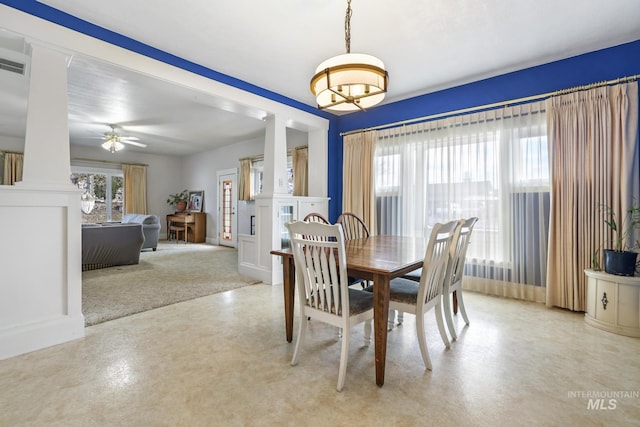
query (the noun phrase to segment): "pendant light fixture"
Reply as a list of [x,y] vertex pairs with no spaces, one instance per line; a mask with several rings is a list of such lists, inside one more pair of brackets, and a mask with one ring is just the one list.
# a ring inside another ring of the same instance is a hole
[[384,67],[384,63],[373,55],[350,53],[350,22],[352,13],[351,6],[351,0],[347,0],[347,6],[345,20],[345,40],[346,54],[335,56],[323,62],[318,66],[310,84],[311,90],[316,97],[318,108],[339,111],[351,111],[364,110],[379,103],[384,99],[388,84],[388,74]]

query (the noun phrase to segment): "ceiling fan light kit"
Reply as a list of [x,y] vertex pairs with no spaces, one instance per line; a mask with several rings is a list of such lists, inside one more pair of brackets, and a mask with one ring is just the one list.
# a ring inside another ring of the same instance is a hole
[[350,36],[351,0],[348,0],[345,21],[345,44],[347,53],[330,58],[323,62],[318,66],[310,84],[311,91],[316,97],[318,108],[339,111],[351,111],[364,110],[379,103],[384,99],[388,84],[388,73],[384,67],[384,63],[374,55],[350,53]]
[[134,137],[123,137],[119,135],[115,132],[116,125],[110,124],[111,132],[106,132],[104,135],[105,142],[101,145],[104,149],[113,153],[124,149],[124,144],[128,144],[144,148],[148,145],[138,142],[134,142],[140,138]]
[[124,144],[114,139],[110,139],[101,144],[101,145],[104,149],[111,152],[112,153],[114,153],[123,149],[124,148]]

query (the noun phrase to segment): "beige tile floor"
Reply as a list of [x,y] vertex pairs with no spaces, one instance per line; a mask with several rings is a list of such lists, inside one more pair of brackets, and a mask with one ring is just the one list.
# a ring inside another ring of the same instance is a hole
[[[433,314],[427,317],[427,333],[434,371],[425,371],[416,340],[414,316],[406,315],[405,324],[389,334],[385,387],[375,386],[373,347],[362,347],[362,327],[354,328],[345,388],[341,394],[335,391],[340,350],[333,329],[317,322],[313,323],[298,367],[289,366],[294,346],[285,342],[281,286],[255,285],[142,313],[88,328],[85,338],[0,362],[0,426],[414,426],[423,425],[446,426],[616,426],[640,424],[640,340],[611,334],[585,325],[582,315],[539,305],[469,293],[465,294],[472,325],[463,329],[457,342],[446,351],[438,335]],[[622,396],[605,396],[605,408],[615,399],[613,409],[589,409],[589,396],[608,392],[622,392]]]

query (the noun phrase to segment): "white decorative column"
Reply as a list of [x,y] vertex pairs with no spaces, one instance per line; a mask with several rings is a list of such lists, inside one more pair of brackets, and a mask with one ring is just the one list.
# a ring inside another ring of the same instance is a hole
[[[286,220],[302,219],[307,212],[320,212],[325,215],[328,213],[327,182],[327,161],[328,151],[326,122],[322,121],[314,126],[299,121],[296,129],[296,120],[284,120],[282,114],[271,114],[266,120],[264,155],[263,192],[255,198],[256,218],[256,235],[245,238],[241,245],[238,270],[243,274],[270,284],[283,284],[282,257],[271,255],[271,251],[281,249],[283,239],[287,237],[283,225]],[[294,197],[288,193],[287,156],[287,127],[308,132],[309,159],[311,159],[309,167],[309,197]]]
[[19,186],[25,186],[43,188],[73,189],[70,179],[70,157],[67,98],[67,66],[69,55],[32,42],[31,47],[31,59],[26,134],[24,155],[23,178]]
[[32,43],[26,135],[24,157],[23,180],[12,186],[0,186],[0,234],[6,243],[0,246],[0,258],[2,262],[2,279],[0,283],[0,360],[85,336],[82,312],[81,238],[80,193],[70,182],[70,159],[67,105],[67,54],[38,43]]
[[274,115],[267,117],[266,122],[264,157],[263,192],[264,196],[272,196],[275,194],[287,194],[287,152],[286,129],[286,123],[279,116]]
[[[310,160],[308,170],[308,196],[326,197],[328,193],[328,181],[327,177],[328,157],[327,129],[313,129],[308,132],[308,157]],[[318,166],[323,165],[323,167]]]
[[256,256],[258,268],[261,272],[260,279],[266,283],[281,283],[282,271],[280,267],[281,259],[270,254],[271,250],[280,248],[279,199],[287,196],[287,156],[286,123],[279,115],[272,115],[267,117],[266,122],[264,157],[263,190],[262,194],[256,197],[256,237],[257,241],[256,248],[257,252]]

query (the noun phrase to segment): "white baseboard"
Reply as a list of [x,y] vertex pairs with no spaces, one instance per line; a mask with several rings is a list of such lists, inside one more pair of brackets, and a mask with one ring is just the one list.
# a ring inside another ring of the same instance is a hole
[[80,315],[75,317],[63,316],[58,318],[45,320],[38,322],[20,326],[12,327],[0,331],[0,360],[2,360],[22,354],[81,338],[85,336],[84,316]]
[[238,272],[242,275],[261,281],[267,284],[273,284],[272,275],[270,271],[259,267],[253,264],[239,263],[238,266]]

